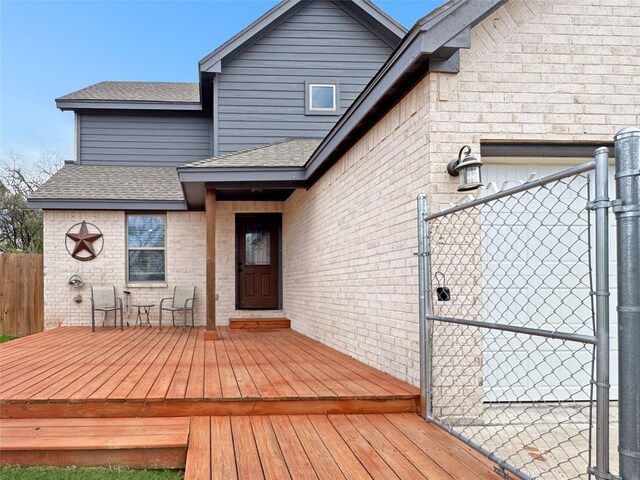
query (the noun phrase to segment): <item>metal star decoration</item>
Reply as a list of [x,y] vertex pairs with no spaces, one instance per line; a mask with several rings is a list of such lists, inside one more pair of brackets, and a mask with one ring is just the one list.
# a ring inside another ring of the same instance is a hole
[[[78,233],[66,233],[66,237],[76,242],[72,252],[70,252],[73,257],[80,260],[89,260],[95,258],[97,255],[94,248],[93,243],[94,242],[102,237],[102,233],[89,233],[86,222],[84,220],[81,225]],[[79,254],[85,250],[89,255],[88,257],[80,257]]]

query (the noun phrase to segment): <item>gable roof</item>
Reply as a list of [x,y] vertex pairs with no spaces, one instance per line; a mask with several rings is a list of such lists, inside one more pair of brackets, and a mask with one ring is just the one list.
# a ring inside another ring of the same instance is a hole
[[[203,58],[199,63],[200,73],[220,73],[222,66],[222,60],[232,56],[265,33],[269,28],[283,21],[312,0],[283,0],[276,5],[251,24]],[[386,43],[395,48],[406,32],[405,28],[370,0],[344,0],[340,1],[330,0],[356,18],[360,19],[379,35]]]
[[[173,82],[145,82],[123,81],[104,81],[63,96],[56,99],[56,106],[62,110],[74,108],[79,105],[86,109],[93,105],[97,108],[120,108],[123,103],[132,105],[136,104],[144,108],[148,108],[150,104],[159,104],[165,109],[200,109],[199,83]],[[190,106],[195,108],[186,108]]]
[[273,144],[256,147],[239,152],[235,152],[212,158],[187,164],[179,169],[198,168],[248,167],[303,167],[321,142],[321,139],[299,138],[295,139],[287,139]]
[[325,172],[374,124],[428,72],[440,72],[455,73],[459,72],[459,49],[471,47],[471,29],[509,0],[451,0],[417,21],[387,61],[343,115],[303,166],[293,166],[276,168],[224,166],[209,165],[206,169],[179,168],[178,171],[189,205],[201,204],[205,184],[228,189],[231,185],[259,187],[266,184],[271,188],[308,188]]
[[175,167],[132,167],[110,166],[91,166],[66,164],[35,192],[29,196],[28,203],[31,208],[64,209],[68,208],[87,209],[126,209],[131,208],[155,210],[186,210],[186,205],[181,185]]
[[[451,0],[421,19],[415,24],[383,66],[315,150],[310,153],[306,162],[302,162],[317,140],[307,139],[293,139],[180,167],[177,172],[189,205],[202,205],[205,184],[223,188],[249,188],[258,192],[263,185],[273,190],[287,191],[296,188],[308,188],[410,89],[429,71],[456,73],[459,71],[459,49],[471,47],[471,29],[508,0]],[[57,207],[55,198],[44,189],[41,201],[35,195],[29,201],[30,206],[37,208],[72,208]],[[140,172],[127,174],[136,176],[149,171],[153,167],[137,167]],[[149,182],[145,181],[143,185],[126,187],[128,189],[148,189]],[[118,167],[81,167],[86,168],[106,168],[105,177]],[[184,197],[181,206],[172,209],[186,209]],[[113,185],[114,192],[121,192],[119,185]],[[169,169],[175,178],[176,170]],[[168,195],[157,193],[165,199]],[[92,208],[86,206],[75,208]]]
[[305,167],[305,182],[312,183],[320,176],[401,98],[426,74],[430,72],[458,73],[460,68],[460,59],[459,50],[471,48],[471,29],[509,0],[450,0],[417,21],[391,56],[334,126],[324,139]]

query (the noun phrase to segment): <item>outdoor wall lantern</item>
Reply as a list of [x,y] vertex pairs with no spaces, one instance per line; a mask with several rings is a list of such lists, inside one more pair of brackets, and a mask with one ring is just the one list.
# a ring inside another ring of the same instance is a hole
[[[471,151],[470,146],[466,145],[460,149],[458,158],[451,161],[447,167],[447,172],[452,176],[460,176],[460,183],[456,191],[462,192],[474,190],[483,185],[481,179],[481,171],[482,161],[470,155]],[[463,152],[466,154],[462,159]]]

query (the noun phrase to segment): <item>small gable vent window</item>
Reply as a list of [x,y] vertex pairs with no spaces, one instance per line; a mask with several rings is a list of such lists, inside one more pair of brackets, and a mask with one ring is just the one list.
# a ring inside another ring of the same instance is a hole
[[338,115],[339,89],[338,84],[326,82],[306,82],[306,104],[305,113],[309,115]]

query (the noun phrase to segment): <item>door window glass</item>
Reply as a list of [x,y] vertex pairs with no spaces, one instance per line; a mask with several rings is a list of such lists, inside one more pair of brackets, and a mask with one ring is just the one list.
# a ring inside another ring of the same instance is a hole
[[271,244],[270,233],[268,229],[263,227],[247,227],[245,238],[246,258],[246,265],[271,265],[271,260],[270,256],[271,250]]

